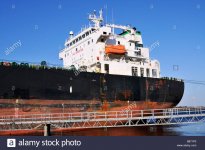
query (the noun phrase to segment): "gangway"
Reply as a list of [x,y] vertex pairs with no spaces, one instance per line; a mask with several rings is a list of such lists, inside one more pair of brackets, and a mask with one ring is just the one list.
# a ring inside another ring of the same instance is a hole
[[96,128],[119,127],[143,126],[160,125],[184,124],[203,122],[205,121],[205,107],[183,107],[181,108],[157,109],[142,110],[122,111],[93,112],[86,112],[64,113],[41,114],[19,115],[18,116],[12,115],[0,116],[0,131],[17,130],[27,130],[42,129],[46,125],[50,125],[51,129],[60,129],[65,128],[69,129],[90,128]]

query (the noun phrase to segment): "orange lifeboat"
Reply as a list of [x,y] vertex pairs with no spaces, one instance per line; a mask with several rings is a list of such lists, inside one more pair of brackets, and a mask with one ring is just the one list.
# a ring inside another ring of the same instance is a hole
[[125,54],[126,53],[125,46],[123,45],[109,45],[105,46],[105,53],[108,54]]

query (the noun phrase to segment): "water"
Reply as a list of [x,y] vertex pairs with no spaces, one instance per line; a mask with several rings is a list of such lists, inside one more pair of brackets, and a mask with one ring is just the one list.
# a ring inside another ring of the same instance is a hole
[[84,129],[72,131],[68,131],[64,130],[57,133],[53,132],[52,135],[59,135],[66,136],[64,135],[75,136],[205,136],[205,122],[201,123],[197,123],[184,125],[180,125],[162,126],[157,126],[137,127],[123,127],[113,128],[93,129]]
[[182,125],[177,127],[170,127],[169,129],[177,133],[181,136],[205,136],[205,122],[201,123],[199,123],[186,125]]

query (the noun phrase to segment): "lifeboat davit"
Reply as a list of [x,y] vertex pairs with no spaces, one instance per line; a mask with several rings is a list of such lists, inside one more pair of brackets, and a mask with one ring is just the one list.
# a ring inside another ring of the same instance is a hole
[[108,54],[121,54],[121,55],[126,53],[126,50],[124,45],[106,45],[105,48],[105,53]]

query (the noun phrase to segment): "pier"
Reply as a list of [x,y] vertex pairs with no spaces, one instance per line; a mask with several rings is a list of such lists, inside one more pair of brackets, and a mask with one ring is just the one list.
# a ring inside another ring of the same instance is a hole
[[44,130],[44,135],[50,135],[50,130],[55,129],[60,129],[65,128],[69,129],[96,128],[121,127],[146,126],[157,125],[164,125],[185,124],[196,123],[205,121],[205,107],[183,107],[181,108],[157,109],[142,110],[122,111],[93,112],[87,112],[65,113],[41,114],[20,115],[16,116],[14,115],[0,116],[0,131],[29,130]]

